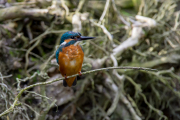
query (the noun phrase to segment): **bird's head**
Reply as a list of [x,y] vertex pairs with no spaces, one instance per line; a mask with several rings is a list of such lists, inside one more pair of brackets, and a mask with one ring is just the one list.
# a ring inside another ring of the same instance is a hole
[[85,40],[94,39],[94,37],[82,36],[81,33],[77,32],[74,32],[70,31],[65,33],[64,33],[61,38],[60,44],[67,44],[68,43],[75,44],[76,42]]

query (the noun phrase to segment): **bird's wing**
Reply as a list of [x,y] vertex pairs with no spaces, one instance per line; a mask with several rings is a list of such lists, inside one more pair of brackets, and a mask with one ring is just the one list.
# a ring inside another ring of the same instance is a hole
[[63,45],[59,47],[56,52],[56,59],[58,64],[59,64],[58,55],[59,57],[59,52],[61,52],[63,47],[65,47]]

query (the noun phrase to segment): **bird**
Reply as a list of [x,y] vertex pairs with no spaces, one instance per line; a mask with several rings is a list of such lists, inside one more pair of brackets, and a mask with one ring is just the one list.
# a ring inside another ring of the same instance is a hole
[[67,77],[75,74],[79,74],[81,77],[81,70],[84,57],[84,53],[83,49],[81,45],[79,45],[80,42],[86,40],[94,39],[95,37],[82,36],[81,33],[77,32],[67,31],[69,32],[65,32],[61,37],[60,45],[56,52],[55,56],[56,56],[57,63],[59,64],[59,70],[62,76],[65,77],[65,80],[63,80],[63,86],[65,87],[70,86],[68,87],[75,86],[77,83],[77,79],[76,77],[68,78]]

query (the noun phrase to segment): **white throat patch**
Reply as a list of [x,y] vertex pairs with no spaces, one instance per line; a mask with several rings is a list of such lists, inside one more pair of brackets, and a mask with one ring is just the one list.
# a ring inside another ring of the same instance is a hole
[[63,44],[62,42],[60,46],[67,44],[66,43],[64,40]]

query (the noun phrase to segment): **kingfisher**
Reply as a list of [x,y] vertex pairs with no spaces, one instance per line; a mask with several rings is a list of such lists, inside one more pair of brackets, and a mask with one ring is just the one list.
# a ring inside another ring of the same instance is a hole
[[67,77],[75,74],[79,74],[81,77],[81,70],[84,57],[84,52],[82,48],[79,44],[81,41],[86,40],[94,39],[95,37],[82,36],[81,33],[77,32],[74,32],[70,31],[65,33],[64,33],[61,38],[60,45],[56,52],[56,58],[57,62],[59,65],[59,70],[63,77],[65,77],[65,80],[63,80],[63,86],[65,87],[70,86],[68,87],[75,86],[77,83],[77,79],[76,77],[68,78]]

